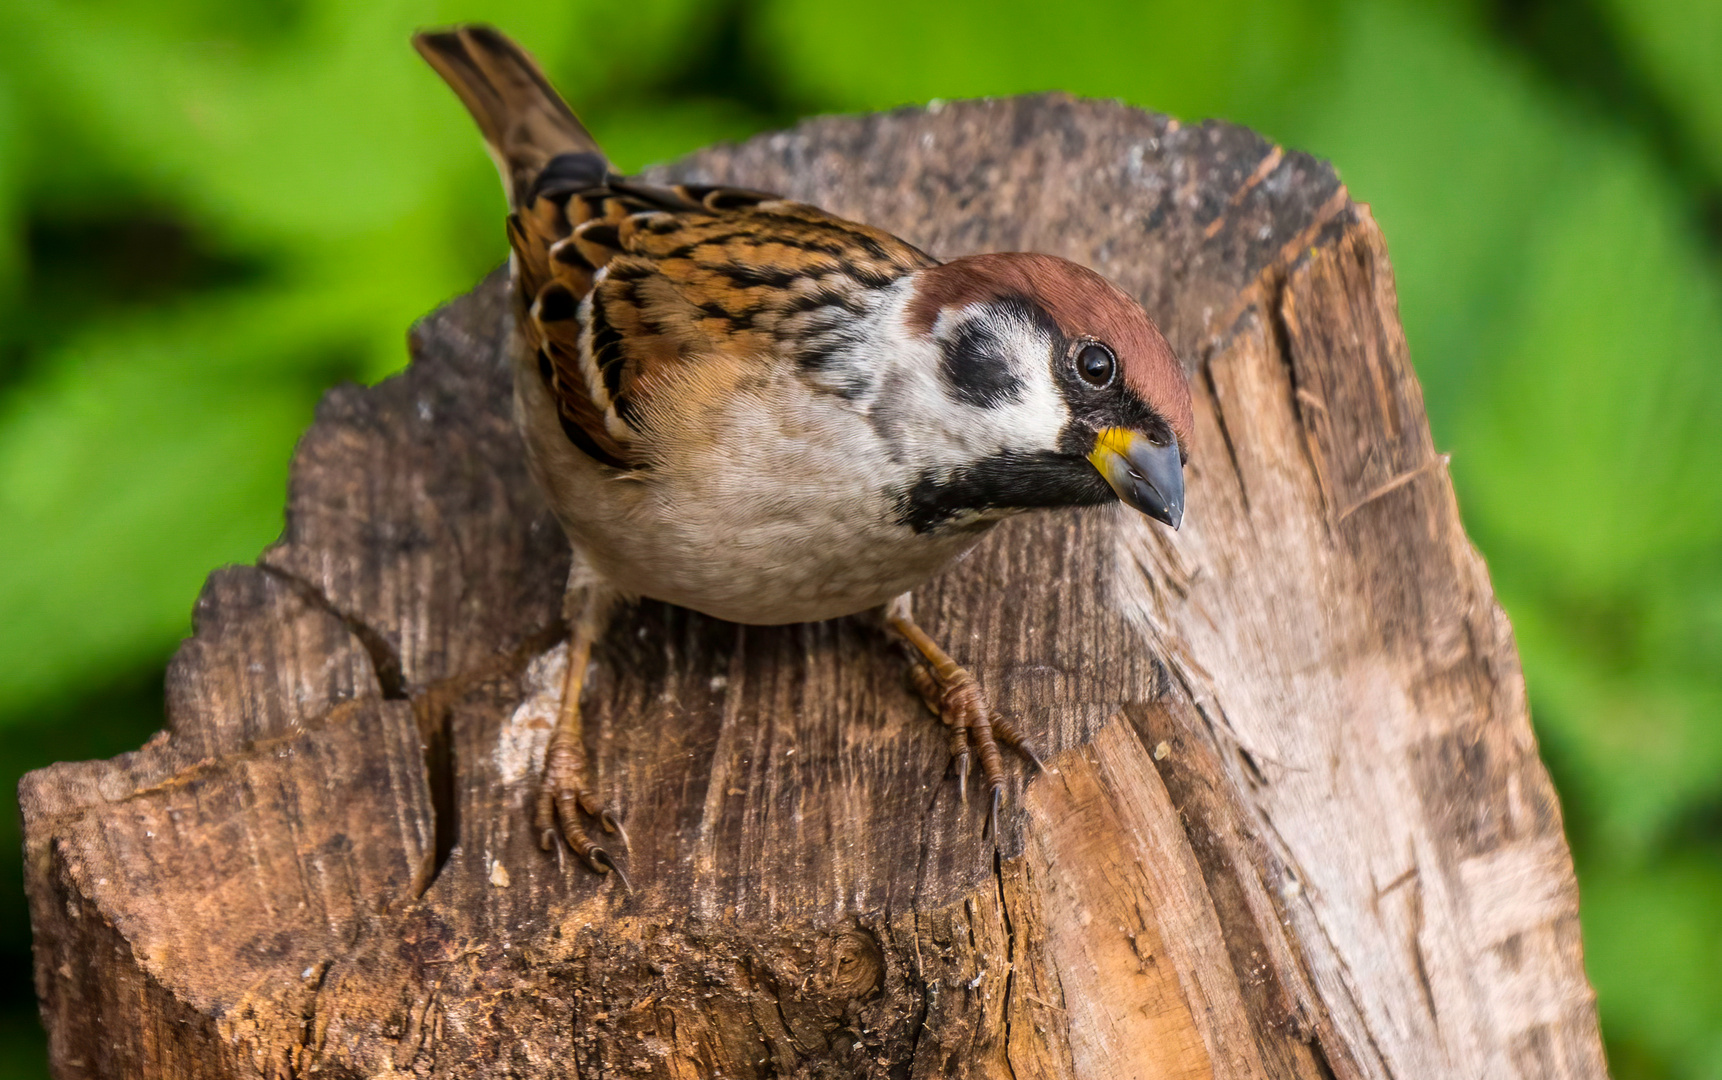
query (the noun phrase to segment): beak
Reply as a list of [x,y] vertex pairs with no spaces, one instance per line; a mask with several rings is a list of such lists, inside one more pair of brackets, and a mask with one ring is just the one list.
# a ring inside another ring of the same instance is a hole
[[1180,452],[1175,442],[1163,446],[1157,445],[1144,436],[1127,429],[1114,427],[1099,432],[1088,458],[1124,503],[1176,530],[1180,526],[1184,504],[1184,492]]

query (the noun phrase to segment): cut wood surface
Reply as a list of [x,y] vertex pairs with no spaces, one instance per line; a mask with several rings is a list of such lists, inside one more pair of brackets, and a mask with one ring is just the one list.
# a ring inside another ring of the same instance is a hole
[[649,601],[625,609],[595,654],[585,728],[602,798],[624,811],[633,893],[537,846],[527,816],[560,682],[565,541],[529,482],[509,415],[505,280],[498,274],[414,327],[409,370],[377,387],[331,390],[296,453],[283,537],[256,564],[214,573],[168,676],[167,730],[132,755],[39,770],[21,785],[39,989],[57,1077],[428,1077],[1597,1078],[1606,1075],[1579,940],[1576,887],[1555,796],[1536,750],[1511,631],[1464,531],[1406,351],[1382,235],[1325,164],[1221,123],[1190,127],[1115,104],[1042,96],[811,122],[662,169],[667,175],[775,190],[890,229],[940,256],[1013,249],[1054,252],[1094,267],[1143,300],[1191,371],[1198,415],[1181,533],[1115,508],[1020,517],[914,596],[917,616],[982,682],[1048,759],[1045,774],[1012,777],[998,849],[982,835],[983,801],[960,802],[943,733],[905,683],[902,657],[863,619],[776,628],[739,627]]

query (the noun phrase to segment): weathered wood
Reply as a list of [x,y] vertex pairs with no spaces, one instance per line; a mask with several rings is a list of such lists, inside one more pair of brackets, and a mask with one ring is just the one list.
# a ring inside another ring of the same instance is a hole
[[1190,128],[1120,106],[1049,96],[830,120],[700,154],[666,172],[782,191],[894,230],[938,254],[1032,248],[1087,262],[1142,298],[1194,373],[1199,425],[1181,534],[1111,510],[1021,518],[916,595],[917,613],[1048,754],[1049,773],[1012,787],[997,855],[945,772],[945,740],[904,685],[901,662],[862,621],[746,629],[649,602],[627,610],[597,652],[585,710],[602,795],[626,810],[634,894],[536,848],[526,813],[559,685],[563,540],[527,481],[508,417],[503,282],[495,277],[414,328],[412,368],[377,388],[332,390],[297,453],[284,538],[253,567],[217,572],[169,678],[169,729],[136,754],[35,772],[22,787],[39,988],[57,1076],[1261,1077],[1602,1077],[1605,1071],[1578,945],[1576,891],[1555,798],[1535,750],[1510,631],[1463,531],[1406,354],[1381,235],[1327,166],[1222,124]]

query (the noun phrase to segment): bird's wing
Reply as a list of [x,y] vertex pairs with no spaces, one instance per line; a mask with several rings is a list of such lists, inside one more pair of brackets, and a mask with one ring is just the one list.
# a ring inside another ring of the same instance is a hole
[[934,262],[927,255],[881,231],[838,219],[807,206],[737,189],[681,186],[665,190],[614,179],[599,189],[570,195],[562,205],[563,223],[555,223],[553,203],[533,216],[549,228],[526,225],[513,232],[521,280],[538,289],[529,313],[557,399],[569,415],[582,397],[601,412],[604,429],[593,441],[609,440],[630,464],[639,460],[628,452],[649,419],[652,394],[692,365],[711,363],[772,365],[785,360],[816,367],[822,352],[842,346],[842,329],[868,310],[869,296],[904,275]]
[[720,359],[770,365],[787,356],[815,366],[821,350],[839,347],[843,323],[866,311],[868,293],[936,261],[890,234],[761,192],[711,185],[654,186],[615,176],[591,137],[526,54],[504,36],[484,26],[416,36],[415,44],[471,110],[499,165],[511,200],[508,233],[521,330],[557,405],[565,433],[587,456],[618,469],[643,465],[639,438],[653,390],[691,365]]

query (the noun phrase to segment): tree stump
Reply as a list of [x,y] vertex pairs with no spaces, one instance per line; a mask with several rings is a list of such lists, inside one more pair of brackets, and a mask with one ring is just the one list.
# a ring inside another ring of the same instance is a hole
[[633,893],[535,845],[527,814],[560,680],[565,541],[529,483],[509,416],[504,279],[498,274],[414,327],[411,368],[377,387],[331,390],[296,453],[283,538],[253,565],[215,572],[168,676],[167,729],[135,754],[39,770],[22,784],[38,984],[57,1077],[762,1077],[1265,1078],[1604,1077],[1604,1064],[1579,941],[1576,888],[1555,795],[1537,755],[1510,629],[1463,529],[1409,363],[1381,233],[1327,165],[1222,123],[1189,127],[1123,106],[1053,95],[814,121],[663,169],[660,174],[776,190],[891,229],[940,256],[1008,249],[1050,251],[1095,267],[1141,298],[1192,371],[1198,415],[1185,527],[1176,535],[1118,508],[1018,518],[915,596],[917,614],[1034,740],[1050,768],[1009,790],[999,847],[982,836],[983,800],[959,801],[943,734],[905,684],[902,660],[861,620],[774,628],[738,627],[650,601],[626,610],[596,653],[585,726],[603,797],[626,813]]

